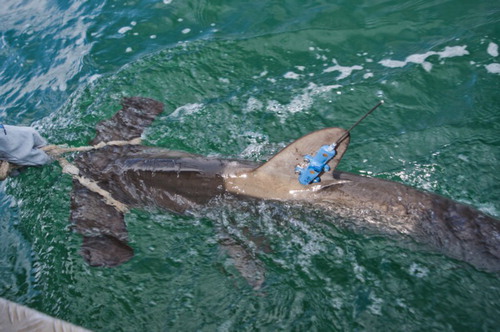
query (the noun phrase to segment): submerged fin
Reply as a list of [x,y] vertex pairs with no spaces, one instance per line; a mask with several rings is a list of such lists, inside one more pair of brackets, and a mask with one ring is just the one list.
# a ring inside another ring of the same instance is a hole
[[124,220],[124,214],[111,205],[106,204],[103,198],[98,194],[93,192],[81,185],[78,181],[74,181],[71,202],[72,207],[70,219],[74,230],[83,236],[83,243],[80,253],[88,264],[92,266],[101,266],[112,267],[117,266],[131,259],[134,255],[133,250],[127,243],[128,238],[128,234]]
[[260,290],[265,280],[265,273],[266,273],[264,265],[251,251],[224,231],[219,229],[219,245],[231,258],[235,267],[241,275],[254,290]]
[[118,140],[123,140],[127,141],[140,137],[144,130],[153,122],[157,115],[163,111],[164,107],[163,103],[150,98],[138,97],[128,97],[122,99],[122,109],[117,112],[114,116],[97,124],[96,127],[97,132],[96,136],[91,142],[92,146],[102,142],[106,142]]

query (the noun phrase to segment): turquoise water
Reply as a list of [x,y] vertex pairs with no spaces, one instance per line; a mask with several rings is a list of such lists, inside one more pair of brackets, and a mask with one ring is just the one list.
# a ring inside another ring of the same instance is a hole
[[[207,155],[264,161],[293,140],[313,130],[329,126],[348,127],[381,98],[387,102],[353,132],[350,147],[338,169],[393,180],[470,204],[492,216],[500,217],[500,93],[500,7],[493,1],[205,1],[155,0],[106,1],[4,0],[0,9],[0,122],[35,126],[52,143],[83,145],[94,136],[94,125],[117,111],[122,96],[142,95],[163,101],[167,109],[146,133],[146,144]],[[89,268],[78,254],[81,238],[68,229],[71,181],[56,164],[32,170],[0,183],[0,296],[97,331],[331,331],[400,330],[493,331],[500,325],[500,283],[497,275],[486,273],[413,243],[349,227],[349,222],[298,206],[262,202],[235,202],[210,206],[183,216],[160,211],[134,210],[125,217],[136,256],[128,263],[115,269]],[[217,229],[223,229],[251,248],[267,269],[263,290],[253,291],[217,244]],[[250,245],[245,230],[267,239],[269,253]]]

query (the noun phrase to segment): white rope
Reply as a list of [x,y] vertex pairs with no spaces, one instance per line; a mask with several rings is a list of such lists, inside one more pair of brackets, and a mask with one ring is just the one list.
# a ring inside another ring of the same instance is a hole
[[119,141],[100,142],[99,144],[92,146],[72,147],[68,147],[64,145],[48,145],[40,148],[45,152],[52,157],[57,157],[65,153],[72,152],[83,152],[102,148],[106,146],[116,146],[133,145],[137,145],[141,143],[141,138],[135,138],[129,141],[117,140]]
[[[59,162],[63,173],[70,175],[85,187],[91,191],[96,193],[103,197],[106,203],[114,207],[121,212],[125,214],[128,210],[128,206],[113,198],[109,192],[99,186],[98,182],[80,175],[80,170],[65,158],[61,156],[65,153],[72,152],[80,152],[94,150],[109,146],[137,145],[141,143],[141,138],[136,138],[129,141],[116,141],[102,142],[94,146],[70,147],[62,145],[48,145],[40,148],[50,156]],[[9,176],[10,170],[19,167],[6,161],[0,161],[0,182]]]
[[121,212],[125,214],[128,210],[128,207],[126,205],[115,199],[111,196],[110,192],[100,187],[98,182],[88,178],[81,175],[79,169],[74,165],[69,162],[64,158],[61,157],[57,159],[62,168],[62,172],[66,174],[71,175],[73,179],[79,180],[79,183],[91,191],[96,193],[103,197],[105,201],[105,203],[114,207]]
[[0,181],[2,181],[6,179],[7,178],[10,171],[11,165],[8,161],[0,161]]

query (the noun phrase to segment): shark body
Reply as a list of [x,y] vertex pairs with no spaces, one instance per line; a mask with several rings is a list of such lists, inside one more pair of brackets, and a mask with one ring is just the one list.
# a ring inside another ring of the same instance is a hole
[[[343,216],[385,234],[406,234],[452,257],[467,262],[480,269],[500,272],[500,221],[473,208],[432,193],[420,191],[399,183],[337,171],[323,174],[321,183],[304,186],[299,183],[294,170],[305,154],[313,153],[323,144],[332,142],[346,132],[340,128],[326,128],[307,135],[292,143],[263,165],[247,161],[211,158],[159,148],[137,145],[109,146],[79,154],[74,162],[84,176],[97,182],[117,200],[130,207],[158,207],[179,213],[207,204],[215,198],[231,195],[236,197],[299,203]],[[83,235],[82,255],[89,264],[95,266],[117,266],[132,258],[133,250],[127,243],[127,232],[123,213],[105,202],[100,196],[75,181],[73,190],[71,220],[77,232]],[[163,105],[150,99],[134,97],[123,100],[123,107],[114,117],[99,124],[93,144],[119,139],[132,139],[140,136],[143,131],[163,109]],[[233,240],[220,241],[235,259],[235,264],[246,279],[256,288],[263,283],[263,266]],[[337,148],[337,154],[328,165],[334,170],[350,144],[348,137]]]

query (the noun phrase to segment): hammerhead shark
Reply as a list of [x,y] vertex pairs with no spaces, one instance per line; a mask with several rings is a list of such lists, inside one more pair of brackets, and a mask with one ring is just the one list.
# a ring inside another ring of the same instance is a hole
[[[293,142],[262,165],[249,161],[204,157],[183,152],[141,145],[106,145],[101,148],[77,154],[73,163],[85,177],[94,180],[116,200],[131,208],[153,207],[181,213],[203,206],[217,198],[228,196],[304,204],[305,208],[321,209],[328,213],[338,215],[386,234],[405,234],[453,258],[467,262],[480,270],[500,272],[500,221],[473,208],[433,193],[421,191],[400,183],[335,170],[349,144],[349,134],[342,128],[326,128],[311,133]],[[83,236],[81,254],[90,265],[114,267],[133,258],[133,250],[127,243],[128,235],[123,212],[75,180],[72,193],[71,222],[75,230]],[[130,97],[123,100],[121,109],[110,119],[103,121],[96,126],[97,134],[90,144],[138,138],[163,110],[163,103],[148,98]],[[321,182],[305,185],[298,182],[295,167],[303,161],[304,155],[313,153],[326,143],[336,141],[342,134],[347,136],[337,147],[337,154],[328,164],[333,171],[323,174]],[[220,242],[235,259],[235,265],[249,282],[257,289],[262,284],[264,271],[261,263],[234,240],[227,239]]]

